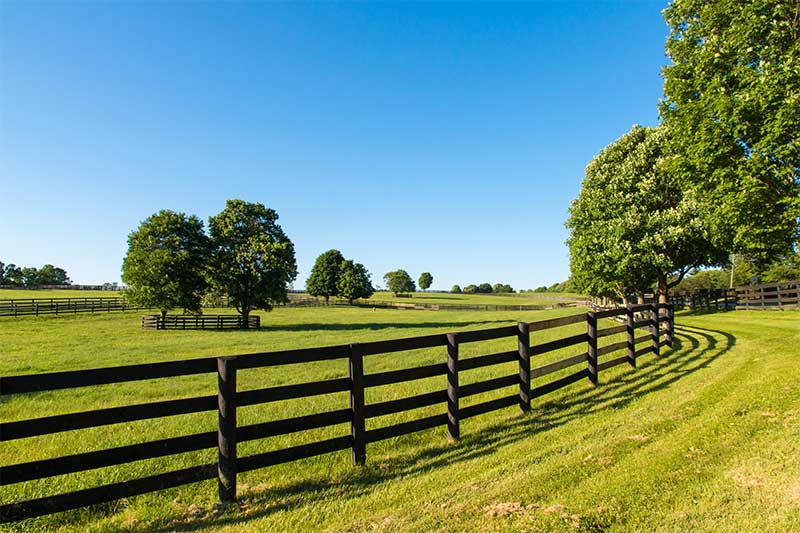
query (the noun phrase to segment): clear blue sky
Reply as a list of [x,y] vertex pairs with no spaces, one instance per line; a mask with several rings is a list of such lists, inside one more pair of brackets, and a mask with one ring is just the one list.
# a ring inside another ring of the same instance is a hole
[[586,164],[598,151],[637,123],[655,125],[667,29],[660,15],[666,2],[475,4],[418,4],[40,3],[0,1],[0,261],[35,267],[49,262],[65,268],[77,283],[118,282],[128,234],[148,215],[165,208],[196,214],[204,219],[220,211],[228,197],[263,203],[279,212],[281,225],[295,244],[300,274],[295,286],[301,289],[317,254],[333,247],[366,266],[380,285],[384,272],[403,267],[415,278],[425,269],[434,275],[434,288],[447,289],[453,284],[506,282],[520,289],[564,281],[569,274],[565,224],[569,203],[578,193]]

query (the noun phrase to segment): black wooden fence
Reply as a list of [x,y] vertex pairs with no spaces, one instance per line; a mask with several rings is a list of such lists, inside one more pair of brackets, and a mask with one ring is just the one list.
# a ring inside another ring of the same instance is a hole
[[158,315],[142,315],[142,327],[146,329],[202,330],[245,329],[260,329],[260,316],[256,314],[250,314],[246,322],[242,315],[203,315],[168,315],[164,316]]
[[0,316],[35,316],[49,314],[67,314],[89,312],[102,312],[121,311],[138,309],[127,304],[123,298],[115,297],[99,297],[95,298],[45,298],[0,300]]
[[771,309],[780,310],[800,307],[800,281],[787,281],[789,282],[768,283],[730,288],[708,289],[698,289],[690,291],[679,291],[672,294],[670,300],[675,306],[693,309],[716,311],[725,310],[758,310]]
[[[599,372],[624,363],[634,368],[638,357],[651,352],[658,356],[662,345],[673,346],[674,314],[671,306],[647,304],[481,330],[307,349],[20,376],[0,377],[1,396],[200,374],[213,374],[218,384],[218,394],[132,405],[0,423],[0,440],[7,441],[74,430],[189,413],[217,412],[218,430],[0,467],[0,484],[5,485],[210,448],[218,448],[218,461],[82,490],[0,505],[0,521],[7,522],[63,511],[215,478],[222,502],[235,500],[238,473],[349,448],[354,464],[365,463],[368,443],[445,425],[450,439],[460,438],[460,421],[517,404],[523,412],[530,410],[531,400],[584,379],[597,386]],[[237,389],[237,373],[255,368],[341,359],[349,360],[349,377],[242,391]],[[350,407],[282,420],[246,425],[237,425],[237,407],[346,391],[350,392]],[[350,433],[309,444],[238,457],[237,443],[336,425],[350,422]],[[407,369],[364,374],[364,357],[429,347],[443,347],[442,363]],[[400,383],[434,376],[446,376],[446,389],[402,399],[365,404],[365,388]],[[367,431],[365,419],[438,404],[446,408],[444,413]],[[517,360],[519,371],[510,375],[461,386],[458,377],[465,371]],[[517,340],[514,350],[460,359],[458,355],[462,344],[509,337]],[[535,344],[536,332],[585,322],[587,332]],[[571,346],[584,346],[580,354],[531,369],[536,356]],[[516,392],[461,409],[459,405],[461,398],[514,386]],[[599,329],[598,320],[624,315],[625,323]],[[575,365],[585,365],[569,375],[548,381],[544,377]],[[627,340],[601,346],[600,339],[625,332]],[[636,329],[647,328],[647,334],[636,337]],[[625,354],[612,358],[605,357],[621,350]]]

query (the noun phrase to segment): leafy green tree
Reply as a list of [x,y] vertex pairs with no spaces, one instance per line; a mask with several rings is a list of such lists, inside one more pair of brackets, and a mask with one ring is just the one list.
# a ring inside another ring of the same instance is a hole
[[477,292],[482,293],[488,294],[493,292],[493,290],[492,286],[488,283],[481,283],[478,287],[478,288]]
[[692,194],[684,194],[670,166],[672,156],[665,141],[666,130],[634,126],[631,131],[604,149],[589,163],[579,196],[572,204],[566,225],[570,231],[568,242],[572,277],[579,289],[593,296],[616,296],[626,301],[629,294],[640,292],[656,281],[661,302],[666,302],[668,289],[680,282],[690,270],[699,266],[723,263],[728,256],[724,251],[714,248],[709,241],[709,231],[700,215],[699,203]]
[[456,293],[454,294],[462,293],[462,290],[460,286],[458,285],[453,285],[450,291],[450,293]]
[[423,272],[418,279],[418,284],[421,290],[427,290],[432,285],[433,277],[429,272]]
[[515,291],[514,290],[510,285],[506,284],[497,283],[492,287],[492,291],[495,293],[512,293]]
[[477,286],[473,284],[471,284],[464,287],[463,292],[466,293],[470,294],[474,294],[479,292]]
[[387,288],[396,295],[403,293],[415,292],[416,288],[414,281],[406,271],[401,269],[400,269],[386,273],[383,278],[387,285]]
[[340,266],[340,275],[337,284],[337,295],[348,300],[351,305],[354,299],[364,298],[370,298],[374,293],[374,289],[371,283],[370,275],[364,265],[350,260],[344,260]]
[[71,283],[66,271],[60,267],[56,267],[51,264],[45,264],[42,268],[38,270],[36,277],[37,285],[70,285]]
[[314,296],[323,296],[328,303],[330,297],[338,295],[338,284],[341,271],[341,265],[345,260],[340,251],[332,249],[319,255],[315,262],[310,275],[306,282],[306,289],[309,295]]
[[215,288],[223,290],[228,296],[232,305],[241,313],[246,325],[252,309],[271,310],[274,303],[287,303],[289,286],[298,274],[293,244],[277,222],[279,214],[259,203],[249,203],[239,199],[226,201],[226,208],[216,216],[209,217],[209,226],[213,256],[211,279]]
[[209,244],[201,220],[195,216],[166,210],[162,210],[143,221],[138,228],[128,236],[128,250],[122,265],[122,281],[129,286],[125,296],[129,302],[142,307],[160,309],[163,317],[170,309],[181,308],[187,311],[200,312],[201,300],[207,285],[205,273],[209,257]]
[[18,267],[14,263],[6,265],[4,275],[4,284],[18,286],[24,285],[24,281],[22,269]]
[[738,253],[745,253],[763,260],[788,252],[797,238],[800,211],[800,17],[797,0],[673,0],[663,14],[671,31],[665,47],[672,64],[664,68],[665,96],[660,108],[662,116],[673,131],[673,143],[683,156],[675,161],[677,174],[698,200],[698,216],[708,220],[714,246]]

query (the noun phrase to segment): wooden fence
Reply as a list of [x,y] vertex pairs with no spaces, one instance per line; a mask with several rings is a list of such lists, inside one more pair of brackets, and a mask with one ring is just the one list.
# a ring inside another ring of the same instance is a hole
[[[460,439],[460,421],[517,404],[523,412],[530,410],[532,400],[584,379],[597,386],[599,372],[624,363],[635,367],[637,358],[650,352],[659,357],[661,345],[673,346],[674,314],[672,306],[647,304],[487,329],[383,341],[227,357],[209,358],[0,378],[0,396],[209,373],[217,383],[218,394],[154,402],[0,423],[0,440],[9,441],[85,428],[192,413],[215,412],[218,430],[0,467],[0,484],[7,485],[198,450],[218,448],[218,461],[81,490],[0,505],[0,521],[8,522],[82,507],[215,478],[220,499],[228,503],[236,498],[237,473],[253,470],[349,448],[353,464],[365,463],[368,443],[445,425],[449,439]],[[350,377],[242,391],[237,389],[237,373],[251,369],[347,358]],[[350,407],[293,418],[247,425],[237,425],[237,408],[288,399],[305,398],[335,392],[350,392]],[[300,446],[238,457],[237,443],[341,424],[350,423],[350,433]],[[364,374],[363,358],[430,347],[443,347],[442,363],[406,369]],[[365,404],[365,389],[427,378],[446,375],[446,389],[379,403]],[[433,405],[443,405],[444,413],[366,431],[365,419]],[[516,361],[519,370],[511,375],[459,386],[460,375],[468,370]],[[513,337],[516,349],[460,359],[458,355],[462,344]],[[586,332],[535,344],[536,332],[584,322]],[[460,409],[460,398],[514,386],[515,393]],[[536,356],[571,346],[581,347],[579,354],[531,369]],[[599,319],[626,316],[625,324],[598,328]],[[580,365],[581,369],[549,382],[543,378],[557,371]],[[625,332],[627,340],[601,346],[600,339]],[[647,328],[646,334],[636,337],[636,329]],[[625,354],[610,359],[605,356],[621,351]]]
[[45,298],[0,300],[0,316],[14,316],[12,317],[52,314],[67,314],[83,312],[103,312],[133,310],[138,308],[129,306],[122,297],[98,297],[96,298]]
[[241,315],[231,315],[167,315],[163,317],[159,315],[142,315],[142,327],[146,329],[169,330],[205,330],[242,329],[260,329],[260,316],[256,314],[250,314],[246,323]]
[[791,282],[768,283],[732,288],[710,289],[699,289],[691,291],[680,291],[672,294],[670,300],[675,305],[695,309],[718,311],[726,310],[774,309],[779,310],[800,307],[800,281],[789,281]]

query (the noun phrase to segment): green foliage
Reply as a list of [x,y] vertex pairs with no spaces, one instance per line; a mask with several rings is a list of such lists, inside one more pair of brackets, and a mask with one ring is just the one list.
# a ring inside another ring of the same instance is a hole
[[665,47],[672,64],[664,68],[665,98],[661,105],[661,114],[672,130],[675,148],[683,156],[675,163],[675,171],[699,200],[700,216],[708,220],[715,246],[764,260],[788,251],[797,238],[800,210],[800,66],[800,18],[797,0],[674,0],[663,13],[671,31]]
[[370,298],[375,292],[370,279],[370,275],[363,264],[353,262],[352,260],[344,260],[340,266],[340,275],[337,284],[337,295],[348,300],[351,304],[355,299],[364,298]]
[[41,285],[70,285],[71,281],[68,276],[65,270],[50,264],[46,264],[40,269],[33,267],[26,267],[20,268],[13,264],[6,264],[0,261],[0,285],[12,285],[29,287],[33,287]]
[[421,290],[427,290],[432,285],[433,277],[430,272],[423,272],[418,279],[418,284]]
[[159,308],[164,313],[171,309],[180,308],[189,311],[200,311],[202,297],[207,285],[205,272],[209,257],[209,243],[203,229],[203,222],[196,217],[167,210],[162,210],[143,221],[137,230],[128,235],[128,251],[122,264],[122,281],[130,287],[125,294],[127,300],[136,305],[147,308]]
[[477,288],[477,292],[479,293],[488,294],[493,292],[493,290],[492,286],[488,283],[481,283]]
[[[568,240],[572,278],[578,289],[594,296],[614,296],[625,299],[629,294],[643,291],[657,281],[660,293],[665,299],[667,290],[692,269],[702,265],[712,265],[724,262],[728,255],[709,243],[709,232],[701,216],[700,203],[693,194],[683,194],[679,182],[670,168],[673,156],[668,150],[666,140],[667,130],[634,126],[631,131],[601,151],[588,165],[580,194],[570,207],[570,216],[566,224],[570,232]],[[677,280],[669,282],[668,278],[674,274]]]
[[396,294],[415,292],[416,288],[414,281],[406,271],[399,268],[398,270],[386,273],[383,278],[387,285],[388,290]]
[[327,302],[330,297],[339,294],[338,289],[339,278],[341,273],[341,266],[345,259],[339,250],[331,249],[319,255],[316,260],[306,284],[306,289],[309,295],[314,296],[323,296]]
[[464,287],[463,292],[466,293],[470,294],[474,294],[479,292],[477,286],[473,284],[471,284]]
[[497,283],[492,287],[492,291],[495,293],[514,293],[515,291],[510,285],[506,284]]
[[214,251],[211,279],[215,287],[226,292],[231,302],[246,320],[252,309],[271,310],[274,304],[288,302],[288,286],[298,276],[293,244],[277,222],[279,214],[259,203],[250,203],[236,199],[227,201],[225,210],[209,219],[209,227],[212,246]]
[[463,292],[460,286],[458,285],[453,285],[450,291],[450,293],[458,294]]

